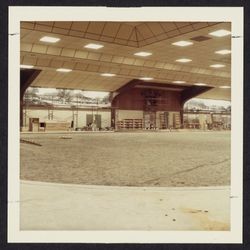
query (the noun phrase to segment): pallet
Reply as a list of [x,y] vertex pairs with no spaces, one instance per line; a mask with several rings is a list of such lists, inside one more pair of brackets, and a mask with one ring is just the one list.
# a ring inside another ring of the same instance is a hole
[[117,123],[117,129],[142,129],[142,119],[125,119],[121,121],[118,121]]
[[45,131],[65,131],[69,130],[70,126],[71,128],[71,123],[69,122],[45,122]]
[[181,126],[180,117],[180,113],[175,113],[174,116],[174,128],[180,128]]

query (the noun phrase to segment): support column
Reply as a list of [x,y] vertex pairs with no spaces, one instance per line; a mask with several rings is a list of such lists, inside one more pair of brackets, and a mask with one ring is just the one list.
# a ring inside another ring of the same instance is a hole
[[181,125],[180,123],[181,128],[184,128],[184,112],[183,107],[180,111],[180,119]]
[[20,128],[23,127],[23,97],[20,97]]
[[111,107],[111,127],[115,129],[116,129],[116,109]]
[[25,70],[21,70],[20,73],[20,130],[23,126],[23,98],[26,90],[31,84],[35,79],[41,71],[42,70],[31,69],[27,69]]

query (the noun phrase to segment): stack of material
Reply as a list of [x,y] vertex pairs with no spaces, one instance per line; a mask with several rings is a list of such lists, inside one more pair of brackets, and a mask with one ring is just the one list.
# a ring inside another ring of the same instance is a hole
[[30,118],[29,121],[29,131],[36,132],[40,131],[39,130],[39,118]]
[[117,128],[120,129],[142,129],[142,119],[123,119],[122,121],[118,121],[117,124]]
[[174,116],[174,128],[178,128],[177,129],[181,127],[180,117],[180,113],[175,113]]
[[167,117],[165,113],[161,113],[160,116],[160,129],[167,129]]
[[69,130],[69,129],[71,125],[71,123],[70,122],[56,121],[46,121],[45,124],[45,131],[65,131]]
[[142,129],[142,119],[134,119],[133,122],[133,128],[136,129]]

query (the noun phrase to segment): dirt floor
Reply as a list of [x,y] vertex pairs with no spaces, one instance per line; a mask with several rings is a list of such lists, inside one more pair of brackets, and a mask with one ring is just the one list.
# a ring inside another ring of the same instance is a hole
[[145,132],[141,133],[131,132],[117,133],[89,133],[64,135],[72,137],[72,139],[62,139],[62,134],[21,134],[22,139],[30,140],[42,145],[42,146],[31,144],[21,143],[21,179],[26,180],[65,183],[107,185],[130,186],[205,186],[230,185],[230,132]]

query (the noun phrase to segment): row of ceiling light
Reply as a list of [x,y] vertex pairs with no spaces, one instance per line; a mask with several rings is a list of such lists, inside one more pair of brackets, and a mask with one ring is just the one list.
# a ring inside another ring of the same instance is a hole
[[[211,32],[208,34],[214,36],[219,37],[223,37],[231,34],[231,32],[227,30],[222,29],[212,32]],[[39,40],[43,42],[54,43],[60,41],[60,38],[46,36],[43,37]],[[90,43],[84,46],[85,48],[97,50],[102,48],[105,46],[104,45],[92,43]],[[186,41],[182,40],[183,41],[178,41],[171,44],[173,45],[183,47],[188,46],[193,44],[194,43],[190,41]],[[144,57],[150,56],[153,54],[150,52],[140,51],[142,52],[137,52],[133,54],[137,56]],[[226,55],[231,53],[231,51],[227,49],[222,49],[224,50],[215,51],[216,54]],[[175,60],[178,62],[182,62],[184,63],[192,61],[191,59],[185,58]],[[215,68],[220,67],[222,66],[220,66],[214,66]],[[211,65],[212,68],[213,65]],[[224,65],[222,67],[226,66]]]
[[[226,36],[232,33],[231,32],[223,29],[209,33],[209,34],[213,36],[220,37]],[[53,43],[59,42],[60,38],[51,37],[47,36],[45,36],[40,39],[40,41],[44,42]],[[180,41],[172,43],[172,45],[179,46],[183,47],[188,46],[193,44],[193,42],[189,41]],[[98,44],[90,43],[86,45],[83,47],[90,49],[94,49],[96,50],[101,48],[105,46]],[[150,52],[140,51],[142,52],[137,52],[133,54],[137,56],[146,57],[152,55],[152,53]],[[215,51],[216,54],[226,55],[231,53],[231,51],[226,49],[222,49],[224,50]],[[191,59],[185,58],[181,58],[176,60],[177,62],[186,63],[192,61]],[[55,71],[67,73],[72,71],[72,69],[60,68],[59,68]],[[217,68],[225,67],[225,65],[219,64],[212,64],[214,65],[210,65],[210,67]],[[115,76],[115,74],[111,73],[102,73],[101,76],[110,77]],[[142,80],[147,81],[155,79],[151,77],[143,77],[138,79]],[[29,65],[21,65],[21,68],[30,69],[34,67],[35,66]],[[183,84],[187,82],[183,81],[173,81],[173,83],[178,84]],[[194,85],[200,86],[204,86],[208,84],[202,83],[195,83]],[[230,86],[220,86],[220,88],[230,88]]]
[[[208,34],[210,35],[218,37],[222,37],[231,34],[231,32],[223,29],[222,29],[215,31]],[[183,47],[188,46],[193,44],[194,43],[190,41],[186,41],[182,40],[183,41],[180,41],[172,43],[172,45]],[[215,51],[216,54],[224,55],[232,53],[231,52],[231,51],[227,49],[225,49],[221,50]],[[142,51],[144,52],[138,52],[133,55],[135,55],[145,57],[152,55],[152,53]],[[181,59],[177,59],[176,62],[187,63],[192,61],[191,59],[187,58],[179,58]],[[213,68],[221,68],[226,66],[222,64],[213,64],[209,66]]]
[[[222,29],[212,32],[211,32],[208,34],[217,37],[223,37],[231,34],[231,32],[227,30]],[[193,44],[193,42],[189,41],[179,41],[171,44],[183,47],[188,46]],[[216,54],[224,55],[232,53],[231,52],[231,51],[227,49],[225,49],[221,50],[215,51]],[[192,61],[191,59],[185,58],[175,60],[178,62],[186,63]],[[210,65],[210,67],[217,68],[225,67],[225,65],[221,64],[212,64],[214,65]],[[206,86],[208,84],[202,83],[195,83],[194,85],[202,86]],[[179,84],[186,83],[185,81],[173,81],[173,83]],[[231,87],[229,86],[220,86],[219,88],[227,89]]]
[[[231,34],[231,32],[223,29],[221,29],[210,33],[209,34],[213,36],[220,37],[226,36],[230,34]],[[40,39],[40,41],[45,42],[55,43],[59,41],[61,39],[52,37],[45,36]],[[100,44],[90,43],[86,45],[83,47],[90,49],[94,49],[96,50],[101,48],[104,47],[104,46]],[[193,44],[193,42],[189,41],[180,41],[172,43],[174,45],[183,47],[188,46]],[[134,53],[134,55],[142,57],[146,57],[152,55],[152,53],[150,52],[140,51],[142,52],[138,52]],[[226,55],[231,53],[231,51],[227,49],[225,49],[221,50],[215,51],[216,54]],[[181,59],[177,59],[176,62],[185,63],[191,62],[192,60],[188,58],[179,58]],[[213,68],[221,68],[226,66],[222,64],[213,64],[209,66]]]
[[[72,71],[72,69],[63,68],[59,68],[55,70],[58,72],[60,72],[67,73]],[[101,76],[107,77],[111,77],[116,76],[116,74],[110,73],[101,73]],[[154,78],[150,77],[142,77],[138,79],[141,79],[139,80],[147,81],[154,80]],[[33,65],[20,65],[21,68],[26,69],[30,69],[34,67]],[[183,81],[177,80],[178,81],[174,81],[171,83],[180,84],[185,84],[186,82],[187,81]],[[202,83],[194,83],[194,85],[201,86],[205,86],[208,84]],[[230,88],[230,86],[221,86],[218,88],[222,88],[227,89],[225,88]]]
[[[64,68],[59,68],[55,70],[58,72],[60,72],[67,73],[72,71],[72,69]],[[20,68],[25,69],[31,69],[35,67],[32,65],[26,65],[22,64],[21,63]],[[110,77],[116,76],[116,74],[110,73],[101,73],[101,76]],[[138,79],[145,80],[153,80],[153,78],[149,77],[143,77]]]

